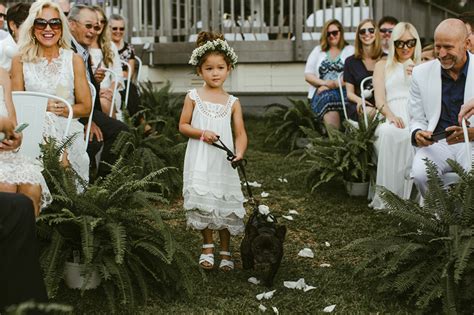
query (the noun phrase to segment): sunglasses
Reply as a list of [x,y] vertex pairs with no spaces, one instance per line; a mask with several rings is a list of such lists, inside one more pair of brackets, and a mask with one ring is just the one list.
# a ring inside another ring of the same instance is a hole
[[82,25],[87,29],[89,30],[92,29],[95,31],[100,31],[101,29],[101,27],[97,24],[93,25],[95,24],[87,23],[85,24],[78,21],[74,21]]
[[6,18],[6,14],[2,13],[0,13],[0,18],[6,19],[4,18]]
[[336,37],[340,32],[339,30],[334,30],[336,31],[328,31],[327,33],[327,37],[334,36],[332,37]]
[[111,27],[112,31],[122,31],[122,33],[125,29],[125,27],[112,27],[112,29]]
[[34,28],[38,30],[44,30],[47,28],[48,24],[52,30],[60,30],[62,27],[62,23],[61,19],[57,18],[55,18],[48,20],[41,18],[36,18],[34,21]]
[[412,48],[416,46],[417,40],[415,39],[409,39],[411,40],[404,41],[398,40],[394,41],[394,46],[399,49],[403,49],[406,45],[407,48]]
[[370,34],[368,33],[373,34],[375,33],[375,28],[363,28],[359,30],[359,35]]
[[384,33],[388,33],[391,34],[393,30],[394,29],[388,28],[382,28],[381,27],[380,32],[386,34]]

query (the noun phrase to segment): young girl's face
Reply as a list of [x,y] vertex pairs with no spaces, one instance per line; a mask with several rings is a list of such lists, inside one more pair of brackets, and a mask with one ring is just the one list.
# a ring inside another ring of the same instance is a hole
[[208,86],[213,88],[220,87],[223,85],[226,79],[230,72],[230,66],[226,62],[223,56],[219,54],[212,54],[207,57],[205,61],[198,70],[198,74],[202,77]]

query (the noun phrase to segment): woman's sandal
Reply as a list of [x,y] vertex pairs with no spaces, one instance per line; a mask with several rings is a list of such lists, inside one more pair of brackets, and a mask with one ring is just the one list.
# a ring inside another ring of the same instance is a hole
[[[228,259],[222,259],[220,263],[219,268],[222,271],[226,271],[224,272],[230,271],[234,269],[234,263],[232,260]],[[224,256],[230,256],[231,258],[231,253],[227,251],[221,251],[220,250],[219,255]]]
[[[201,254],[199,258],[199,264],[201,268],[208,270],[213,269],[214,265],[214,253],[210,253],[206,254],[202,253]],[[202,247],[203,249],[214,248],[214,244],[203,244]],[[203,263],[207,263],[209,265],[207,265]]]

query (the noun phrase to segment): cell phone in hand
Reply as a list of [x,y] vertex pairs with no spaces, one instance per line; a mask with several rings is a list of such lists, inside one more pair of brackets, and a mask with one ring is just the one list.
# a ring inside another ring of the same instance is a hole
[[96,68],[95,66],[94,75],[96,73],[98,69],[100,69],[103,63],[103,59],[101,59],[99,63],[98,63]]
[[434,141],[438,141],[446,138],[454,132],[454,130],[447,131],[445,130],[441,130],[443,131],[433,133],[431,136],[432,137],[428,140]]
[[15,133],[19,133],[23,131],[25,128],[29,126],[29,124],[27,123],[23,123],[18,125],[17,125],[15,129],[14,130]]

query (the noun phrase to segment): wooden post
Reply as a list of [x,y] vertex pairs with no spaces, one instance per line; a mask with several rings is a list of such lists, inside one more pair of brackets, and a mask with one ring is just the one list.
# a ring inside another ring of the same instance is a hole
[[201,15],[202,27],[202,31],[209,31],[209,0],[202,0],[201,3]]
[[172,10],[172,1],[170,0],[162,0],[162,6],[161,8],[164,12],[164,20],[162,24],[163,30],[163,34],[164,36],[160,38],[160,42],[172,42],[172,17],[173,19]]
[[211,0],[211,28],[213,32],[224,32],[220,30],[221,20],[221,16],[219,8],[219,0]]
[[374,14],[374,20],[377,21],[383,17],[384,15],[384,0],[374,0],[374,9],[375,7]]
[[297,61],[303,61],[305,60],[305,56],[303,54],[303,44],[302,37],[304,22],[305,20],[303,14],[303,0],[296,0],[295,3],[295,23],[294,27],[295,31],[294,54],[294,60]]

